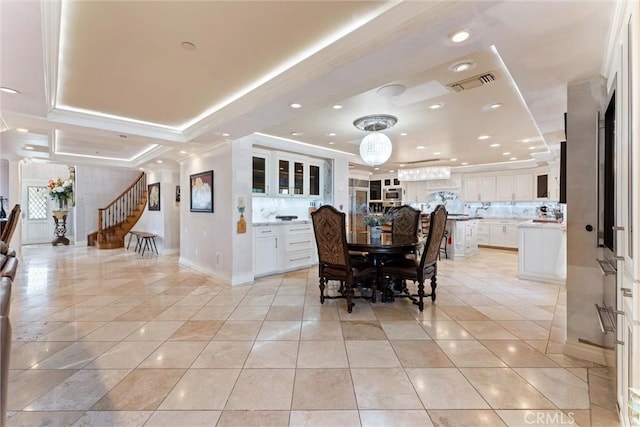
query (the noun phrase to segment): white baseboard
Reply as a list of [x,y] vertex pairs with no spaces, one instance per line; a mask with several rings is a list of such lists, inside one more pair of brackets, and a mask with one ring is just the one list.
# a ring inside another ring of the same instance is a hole
[[241,275],[231,276],[212,270],[204,268],[201,266],[192,263],[180,257],[179,264],[186,266],[209,276],[223,283],[228,285],[235,286],[253,283],[254,279],[253,273],[248,273]]

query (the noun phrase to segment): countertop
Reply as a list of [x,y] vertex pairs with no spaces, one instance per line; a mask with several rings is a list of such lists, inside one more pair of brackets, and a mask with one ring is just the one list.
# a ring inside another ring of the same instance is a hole
[[446,217],[448,221],[466,221],[478,219],[483,219],[482,217],[469,215],[450,215]]
[[310,224],[312,223],[310,219],[306,219],[308,220],[277,220],[272,221],[256,222],[252,223],[253,226],[279,226],[283,225],[304,224]]
[[541,221],[528,220],[523,222],[518,225],[519,228],[534,228],[555,229],[564,230],[567,228],[563,222],[555,222],[555,220]]

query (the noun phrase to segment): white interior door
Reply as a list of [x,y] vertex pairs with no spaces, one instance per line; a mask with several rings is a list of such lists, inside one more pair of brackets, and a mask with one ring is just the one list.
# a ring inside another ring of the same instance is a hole
[[34,244],[51,242],[53,238],[54,227],[53,220],[50,213],[48,190],[47,186],[42,184],[41,180],[31,182],[27,180],[23,180],[22,189],[22,199],[23,203],[22,210],[22,244]]

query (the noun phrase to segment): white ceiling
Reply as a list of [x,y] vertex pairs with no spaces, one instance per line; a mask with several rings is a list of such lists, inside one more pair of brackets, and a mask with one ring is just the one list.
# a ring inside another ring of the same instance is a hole
[[[614,1],[517,1],[475,2],[263,1],[259,2],[195,1],[132,2],[122,1],[1,1],[0,6],[0,86],[17,89],[21,94],[0,93],[0,113],[9,130],[0,133],[0,158],[14,160],[29,158],[62,163],[101,163],[131,167],[157,167],[156,160],[164,160],[163,168],[224,141],[258,132],[351,153],[354,164],[361,164],[357,147],[364,133],[352,125],[356,118],[370,114],[392,114],[398,118],[397,125],[385,132],[393,140],[394,152],[383,170],[424,163],[449,165],[529,162],[552,160],[563,133],[567,82],[600,74]],[[495,73],[496,81],[456,94],[445,85],[486,72]],[[403,84],[407,90],[399,96],[381,96],[377,89],[390,84]],[[472,30],[470,39],[455,45],[447,37],[459,29]],[[471,60],[475,68],[458,74],[451,70],[452,64]],[[504,106],[490,111],[485,106],[498,102]],[[184,49],[183,42],[195,44],[195,50]],[[298,110],[290,107],[293,102],[303,104]],[[434,103],[443,104],[441,109],[429,109]]]

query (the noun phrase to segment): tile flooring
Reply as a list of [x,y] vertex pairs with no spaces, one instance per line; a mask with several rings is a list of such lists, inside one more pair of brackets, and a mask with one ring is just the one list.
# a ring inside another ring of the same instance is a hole
[[406,299],[374,304],[358,299],[351,315],[347,313],[344,300],[330,300],[320,305],[316,268],[259,279],[254,285],[229,287],[179,264],[176,255],[143,257],[125,250],[100,250],[84,247],[25,247],[12,300],[13,343],[8,401],[10,426],[361,426],[487,426],[574,425],[599,427],[617,425],[611,369],[565,356],[562,351],[567,295],[561,286],[517,280],[517,253],[486,249],[469,261],[441,260],[437,303],[426,302],[423,314]]

